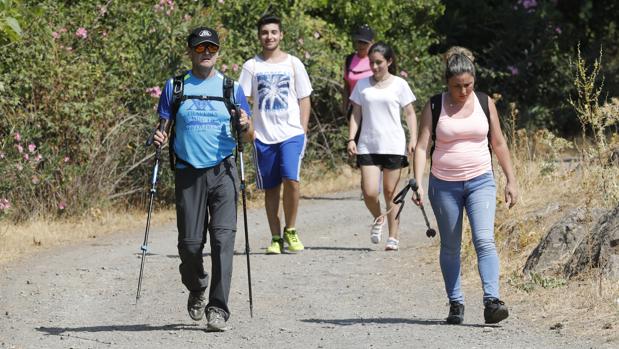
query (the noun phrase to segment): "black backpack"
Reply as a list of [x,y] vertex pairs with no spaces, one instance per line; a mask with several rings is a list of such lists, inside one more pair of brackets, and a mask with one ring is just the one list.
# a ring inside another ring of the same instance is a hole
[[[442,105],[442,92],[431,97],[430,101],[430,105],[432,114],[432,133],[431,135],[433,144],[432,145],[430,153],[430,157],[431,159],[435,148],[436,136],[436,129],[440,116]],[[475,91],[477,98],[488,121],[489,128],[487,138],[488,136],[488,145],[490,153],[492,155],[491,144],[490,119],[490,115],[488,103],[488,95],[482,92]]]
[[185,100],[190,99],[208,100],[215,101],[220,101],[224,103],[232,119],[231,110],[235,109],[235,99],[233,91],[234,87],[234,80],[225,75],[224,76],[222,88],[224,97],[197,95],[184,95],[184,80],[187,73],[185,73],[174,77],[173,82],[173,94],[171,103],[172,109],[169,142],[169,157],[172,170],[174,170],[177,161],[187,166],[191,166],[190,164],[176,155],[174,151],[175,123],[176,115],[181,105]]

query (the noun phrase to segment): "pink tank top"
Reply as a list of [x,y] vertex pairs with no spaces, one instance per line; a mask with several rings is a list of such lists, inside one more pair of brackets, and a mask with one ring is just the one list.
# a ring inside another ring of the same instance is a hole
[[349,70],[345,71],[344,76],[345,81],[348,85],[350,94],[351,94],[357,82],[358,81],[366,77],[372,76],[373,74],[371,70],[368,56],[361,58],[356,54],[354,54],[350,65]]
[[439,179],[447,181],[463,181],[471,179],[488,172],[492,169],[490,153],[488,147],[488,133],[489,127],[488,120],[475,94],[472,95],[475,99],[473,112],[467,116],[450,117],[445,112],[443,102],[441,106],[441,111],[436,130],[435,149],[432,158],[432,164],[431,173]]

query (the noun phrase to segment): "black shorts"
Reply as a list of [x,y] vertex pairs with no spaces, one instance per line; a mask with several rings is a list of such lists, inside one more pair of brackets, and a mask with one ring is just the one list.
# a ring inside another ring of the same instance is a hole
[[357,157],[357,166],[378,166],[383,169],[398,169],[406,167],[409,165],[407,157],[402,155],[384,154],[358,154]]

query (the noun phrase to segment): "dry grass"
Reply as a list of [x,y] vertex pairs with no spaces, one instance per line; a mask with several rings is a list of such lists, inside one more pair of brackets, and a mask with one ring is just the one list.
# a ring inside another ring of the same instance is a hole
[[[144,229],[147,217],[145,208],[138,208],[130,211],[92,209],[89,214],[78,219],[64,220],[57,220],[37,219],[19,225],[7,224],[0,227],[0,265],[7,263],[21,257],[27,256],[45,249],[76,243],[113,233],[123,231],[137,231]],[[320,164],[313,164],[303,166],[312,170],[306,170],[301,183],[302,195],[310,196],[330,192],[348,190],[358,185],[360,176],[357,171],[347,166],[343,166],[335,171],[328,171]],[[152,217],[152,225],[158,225],[175,221],[175,212],[173,208],[156,210]],[[255,188],[255,184],[248,184],[248,208],[263,207],[263,194]]]
[[532,291],[528,292],[515,287],[506,287],[504,292],[509,300],[517,304],[520,312],[519,316],[544,329],[553,329],[574,336],[589,338],[598,338],[602,341],[619,344],[619,283],[608,280],[602,279],[595,272],[587,275],[581,275],[579,279],[570,280],[564,286],[556,287],[537,287]]
[[[78,219],[59,221],[52,221],[41,219],[31,221],[17,225],[8,224],[0,229],[0,265],[25,256],[55,247],[74,243],[121,231],[135,231],[144,228],[146,220],[146,212],[136,210],[132,211],[104,210],[93,209],[89,215]],[[174,219],[174,212],[170,210],[161,210],[152,215],[152,225],[167,223]]]
[[[518,312],[519,317],[540,327],[579,336],[596,337],[606,342],[619,343],[619,282],[603,279],[596,270],[567,281],[559,276],[542,275],[524,276],[522,271],[528,257],[552,225],[568,211],[574,207],[595,208],[612,208],[617,205],[619,194],[619,168],[615,166],[601,166],[586,162],[582,156],[574,155],[575,149],[586,149],[589,145],[576,145],[558,138],[544,131],[530,135],[521,132],[516,138],[520,141],[512,145],[516,176],[519,184],[520,194],[518,205],[508,211],[503,204],[504,177],[495,160],[497,184],[496,242],[501,264],[502,295]],[[475,251],[471,243],[471,234],[466,222],[463,241],[463,272],[466,282],[479,284]],[[570,161],[562,161],[568,157]]]

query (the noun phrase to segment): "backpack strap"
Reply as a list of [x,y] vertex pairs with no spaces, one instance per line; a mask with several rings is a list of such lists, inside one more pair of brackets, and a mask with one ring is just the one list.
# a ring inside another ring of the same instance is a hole
[[224,75],[223,84],[223,94],[224,102],[226,105],[229,112],[234,108],[235,104],[234,86],[234,82],[231,78],[226,75]]
[[488,121],[489,128],[487,138],[488,136],[489,148],[490,146],[490,141],[491,137],[490,130],[490,117],[489,106],[488,99],[489,101],[489,96],[483,92],[477,91],[475,91],[475,93],[484,113]]
[[432,127],[431,132],[432,145],[430,153],[430,160],[432,159],[432,155],[435,149],[436,135],[436,130],[442,107],[442,92],[431,97],[430,101],[430,105],[432,117]]
[[347,55],[345,59],[345,73],[349,72],[352,69],[350,69],[354,55],[354,53],[350,53],[352,54]]
[[178,159],[174,151],[175,125],[176,115],[183,100],[184,88],[184,80],[187,73],[183,73],[173,78],[173,87],[172,104],[171,102],[172,110],[172,114],[170,119],[170,123],[169,148],[169,159],[172,170],[175,170],[175,165],[177,160],[183,161],[184,160]]

